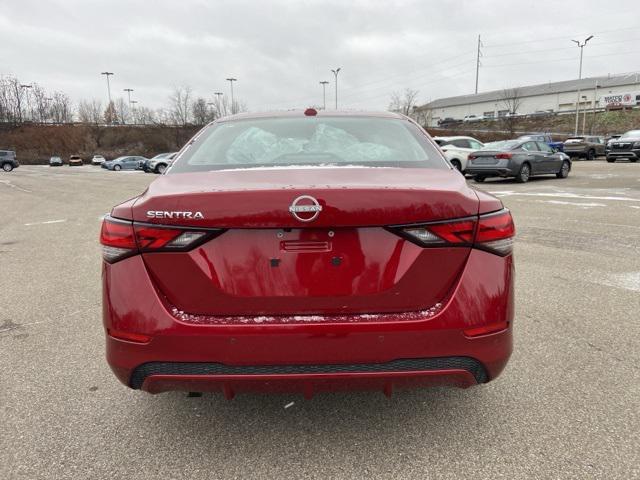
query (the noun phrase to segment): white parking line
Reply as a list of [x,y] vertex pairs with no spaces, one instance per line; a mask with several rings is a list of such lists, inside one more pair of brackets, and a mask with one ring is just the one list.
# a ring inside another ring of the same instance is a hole
[[39,222],[29,223],[25,223],[24,226],[42,225],[51,224],[62,223],[68,221],[65,219],[60,219],[58,220],[54,220]]
[[566,192],[558,193],[533,193],[509,191],[491,191],[490,193],[498,197],[509,196],[525,196],[542,197],[563,198],[574,199],[597,200],[607,200],[631,202],[636,202],[640,203],[640,199],[612,196],[595,196],[578,194]]

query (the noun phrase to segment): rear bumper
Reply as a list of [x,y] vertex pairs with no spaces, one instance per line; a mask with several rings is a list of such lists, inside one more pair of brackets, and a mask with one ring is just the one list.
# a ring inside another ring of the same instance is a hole
[[[511,257],[502,258],[485,252],[473,250],[450,299],[437,315],[413,321],[402,320],[402,315],[390,314],[382,322],[351,323],[194,325],[177,320],[169,311],[150,281],[140,257],[132,257],[112,265],[105,265],[103,272],[103,317],[106,330],[149,335],[150,342],[142,344],[106,336],[107,360],[119,380],[127,386],[155,393],[171,390],[202,391],[222,391],[228,397],[242,391],[301,392],[308,396],[320,391],[371,389],[390,392],[395,388],[436,385],[466,387],[495,379],[506,365],[512,350],[513,292],[513,266]],[[506,321],[509,327],[496,333],[475,337],[465,336],[464,330]]]
[[489,167],[485,168],[476,166],[472,167],[467,166],[465,173],[473,175],[492,176],[497,176],[504,177],[514,176],[518,173],[514,171],[507,167]]

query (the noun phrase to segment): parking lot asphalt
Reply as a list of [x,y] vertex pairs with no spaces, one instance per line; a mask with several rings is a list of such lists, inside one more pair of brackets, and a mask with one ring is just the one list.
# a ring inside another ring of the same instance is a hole
[[524,185],[507,180],[488,181],[478,187],[498,195],[513,212],[518,232],[516,248],[517,288],[514,354],[503,375],[493,383],[465,390],[443,388],[398,392],[390,400],[378,392],[316,395],[310,402],[297,395],[240,395],[231,402],[214,393],[191,399],[183,393],[152,395],[127,389],[117,382],[104,361],[100,284],[99,218],[114,205],[141,192],[156,176],[139,172],[108,172],[96,167],[67,167],[23,166],[0,178],[0,479],[177,478],[441,478],[558,478],[640,479],[640,163],[576,162],[569,179],[537,178]]

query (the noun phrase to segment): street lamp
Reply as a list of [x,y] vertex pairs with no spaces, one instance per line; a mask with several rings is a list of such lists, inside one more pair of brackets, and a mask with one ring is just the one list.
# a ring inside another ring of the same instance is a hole
[[[591,35],[583,41],[576,40],[572,40],[572,42],[576,43],[580,49],[579,74],[579,81],[581,80],[582,76],[583,54],[583,50],[588,41],[592,39],[595,36]],[[580,82],[578,82],[577,100],[576,105],[575,128],[574,135],[578,135],[579,113],[580,103],[581,97],[581,93]]]
[[322,85],[323,89],[323,109],[326,110],[326,85],[330,83],[327,81],[320,81],[319,83]]
[[340,73],[341,67],[334,70],[333,69],[331,70],[333,73],[335,77],[335,108],[337,111],[338,107],[338,81],[337,83],[338,75],[339,71]]
[[129,102],[133,118],[134,122],[134,124],[136,124],[138,123],[136,118],[135,111],[135,105],[139,102],[135,100],[129,100]]
[[126,91],[128,95],[128,106],[131,111],[132,106],[131,108],[132,101],[131,98],[131,92],[135,91],[134,90],[130,88],[126,88],[122,90],[125,91]]
[[226,115],[226,110],[222,101],[221,102],[221,97],[225,94],[222,92],[213,92],[216,97],[216,107],[220,116]]
[[[27,108],[27,112],[25,113],[29,114],[29,110],[31,110],[30,100],[29,91],[32,87],[32,85],[28,84],[21,84],[20,87],[21,89],[25,89],[26,91]],[[32,111],[30,116],[32,120],[33,118]]]
[[233,114],[237,112],[235,112],[234,97],[233,86],[233,82],[237,81],[237,79],[232,77],[228,78],[225,79],[230,82],[231,102],[231,113]]
[[110,86],[109,77],[115,74],[112,72],[105,71],[100,74],[106,76],[108,92],[108,96],[109,104],[111,104],[111,99]]

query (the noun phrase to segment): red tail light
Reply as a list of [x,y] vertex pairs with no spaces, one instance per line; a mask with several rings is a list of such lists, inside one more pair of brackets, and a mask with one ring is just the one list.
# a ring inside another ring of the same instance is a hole
[[181,251],[189,250],[222,233],[224,230],[198,230],[183,228],[168,227],[136,223],[130,221],[115,219],[107,215],[103,221],[100,238],[100,242],[103,246],[103,259],[109,263],[113,263],[133,255],[144,252]]
[[432,223],[420,226],[411,226],[395,228],[391,228],[392,231],[423,247],[458,246],[472,247],[488,251],[504,257],[511,253],[513,248],[513,238],[515,234],[515,227],[510,213],[506,208],[500,211],[474,218],[469,218],[453,221]]
[[471,160],[478,158],[476,155],[470,154],[469,156],[468,154],[468,159]]
[[499,153],[496,155],[495,156],[496,159],[511,159],[513,155],[512,153],[506,153],[502,152],[504,153]]

